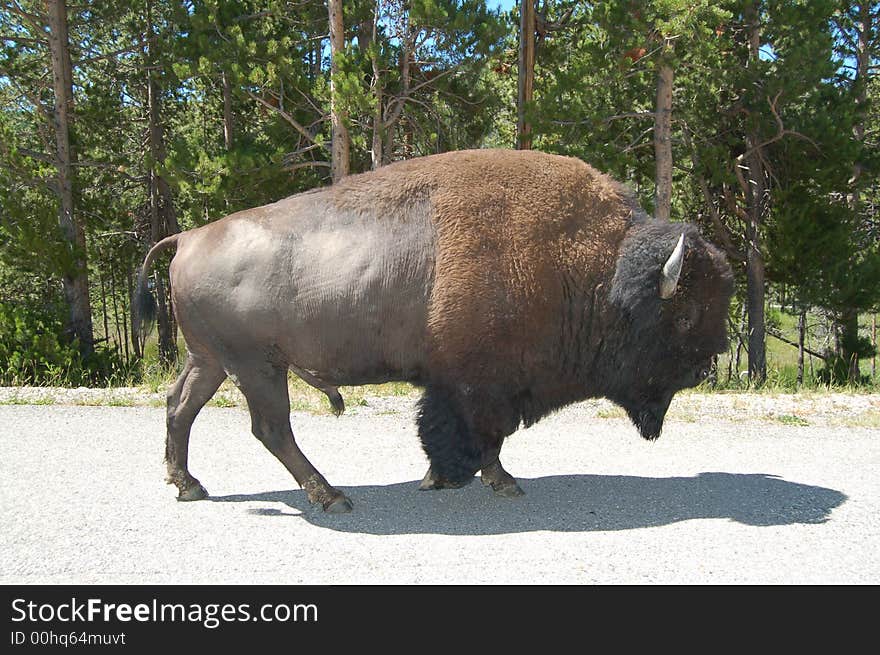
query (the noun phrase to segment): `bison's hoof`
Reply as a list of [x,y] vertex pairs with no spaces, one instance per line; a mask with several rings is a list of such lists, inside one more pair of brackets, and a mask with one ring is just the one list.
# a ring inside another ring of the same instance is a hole
[[203,499],[207,497],[208,493],[200,483],[195,484],[180,490],[177,500],[183,502],[195,501]]
[[484,469],[481,478],[483,485],[491,487],[497,496],[512,498],[522,496],[526,493],[519,486],[514,478],[497,463],[493,466],[490,466]]
[[496,496],[508,498],[513,498],[525,495],[525,493],[515,481],[498,484],[496,483],[490,484]]
[[353,505],[350,499],[343,495],[341,495],[322,504],[323,508],[326,513],[350,513],[353,509]]
[[462,488],[464,485],[441,478],[435,476],[432,471],[429,471],[419,485],[419,490],[429,490],[452,489]]

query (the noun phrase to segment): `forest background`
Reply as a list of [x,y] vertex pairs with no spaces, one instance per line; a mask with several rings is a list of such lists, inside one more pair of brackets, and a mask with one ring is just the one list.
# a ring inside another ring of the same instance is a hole
[[460,0],[195,0],[1,0],[0,5],[0,385],[108,386],[148,384],[157,387],[174,377],[183,347],[170,308],[167,267],[156,265],[152,283],[158,298],[158,330],[144,342],[131,329],[130,300],[137,268],[151,244],[173,233],[402,159],[464,148],[519,147],[577,156],[630,185],[647,210],[660,217],[696,222],[727,254],[737,276],[737,292],[729,316],[730,347],[705,386],[722,389],[877,388],[876,314],[880,308],[880,186],[878,182],[880,2],[803,1],[611,0],[607,2]]

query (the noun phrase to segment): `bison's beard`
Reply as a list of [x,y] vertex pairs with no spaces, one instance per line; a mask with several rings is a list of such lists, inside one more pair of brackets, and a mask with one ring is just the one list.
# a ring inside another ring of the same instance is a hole
[[671,401],[671,394],[670,396],[659,400],[633,405],[625,404],[624,408],[633,423],[637,428],[644,439],[651,441],[656,440],[661,434],[666,413]]

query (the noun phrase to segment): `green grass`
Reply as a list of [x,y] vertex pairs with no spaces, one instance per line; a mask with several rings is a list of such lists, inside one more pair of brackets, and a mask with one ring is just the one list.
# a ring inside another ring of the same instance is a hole
[[240,403],[224,394],[218,394],[213,397],[208,403],[209,406],[222,407],[234,407],[239,406]]
[[129,399],[118,397],[111,396],[104,399],[100,404],[103,406],[130,406],[133,404]]
[[[707,382],[696,388],[701,392],[726,391],[750,391],[791,393],[809,390],[827,392],[880,393],[880,375],[871,378],[872,359],[866,358],[860,361],[861,375],[869,379],[867,383],[853,384],[830,384],[818,378],[818,373],[825,366],[822,359],[805,354],[803,384],[797,385],[797,348],[778,339],[768,333],[766,339],[767,379],[759,388],[748,381],[746,370],[749,361],[746,351],[742,349],[739,373],[734,370],[731,379],[727,378],[728,365],[735,352],[727,352],[719,356],[717,385],[713,386]],[[775,329],[791,341],[797,341],[797,316],[771,308],[767,313],[768,321],[775,324]],[[822,352],[823,346],[814,338],[806,344],[812,350]],[[808,315],[808,326],[816,322],[816,318]],[[869,319],[864,315],[861,319],[863,326]],[[732,335],[731,345],[735,350],[736,342]],[[811,358],[813,372],[809,371]]]
[[3,400],[0,404],[7,405],[51,405],[55,404],[55,400],[51,396],[46,395],[35,398],[25,398],[14,393],[10,398]]
[[775,420],[785,425],[794,426],[808,426],[809,422],[802,418],[795,415],[779,415],[774,417]]

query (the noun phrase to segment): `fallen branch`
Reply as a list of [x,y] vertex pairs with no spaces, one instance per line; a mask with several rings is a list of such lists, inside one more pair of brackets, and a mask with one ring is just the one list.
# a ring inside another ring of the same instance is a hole
[[[800,348],[799,344],[784,337],[770,328],[766,328],[766,333],[783,342],[796,348]],[[804,352],[805,352],[824,361],[827,361],[827,356],[823,355],[804,347]]]

